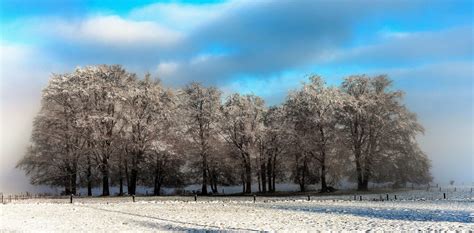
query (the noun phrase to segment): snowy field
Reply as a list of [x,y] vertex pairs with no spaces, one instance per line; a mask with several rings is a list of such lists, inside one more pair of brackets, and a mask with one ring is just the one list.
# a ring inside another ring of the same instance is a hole
[[[257,201],[253,203],[253,197],[198,197],[198,201],[194,202],[194,197],[136,197],[136,202],[132,202],[131,197],[91,198],[76,198],[71,205],[68,199],[35,199],[14,201],[0,206],[0,231],[41,231],[45,232],[58,231],[64,232],[77,231],[154,231],[167,230],[190,231],[214,230],[243,231],[303,231],[328,230],[474,230],[474,200],[470,191],[465,189],[447,193],[447,200],[443,196],[443,192],[435,191],[409,191],[389,193],[389,201],[380,201],[380,198],[387,199],[385,194],[362,195],[362,202],[358,193],[354,202],[354,195],[345,195],[313,197],[308,202],[304,196],[286,197],[257,197]],[[393,199],[397,194],[397,200]]]

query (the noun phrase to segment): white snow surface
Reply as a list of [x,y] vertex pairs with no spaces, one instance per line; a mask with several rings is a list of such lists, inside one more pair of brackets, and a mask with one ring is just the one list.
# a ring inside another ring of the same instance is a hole
[[[355,202],[352,195],[313,197],[308,202],[304,196],[270,198],[257,196],[257,201],[253,203],[253,197],[198,197],[198,201],[194,202],[194,197],[136,197],[136,202],[132,202],[131,197],[89,198],[75,198],[73,204],[69,204],[69,199],[28,199],[0,205],[0,231],[53,232],[140,231],[144,232],[157,231],[281,231],[294,232],[324,230],[355,230],[360,231],[373,230],[394,231],[405,230],[409,231],[420,230],[455,230],[470,231],[474,230],[474,200],[471,193],[459,191],[450,195],[452,199],[437,198],[443,193],[420,191],[389,193],[390,201],[380,201],[380,194],[363,195],[363,200],[359,202],[359,193]],[[393,200],[394,195],[398,195],[397,200]]]

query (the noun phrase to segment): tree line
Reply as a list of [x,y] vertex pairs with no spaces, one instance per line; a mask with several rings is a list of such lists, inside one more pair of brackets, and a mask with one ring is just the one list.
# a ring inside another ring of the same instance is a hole
[[[109,186],[119,186],[119,195],[135,193],[138,185],[154,188],[154,195],[160,195],[162,187],[182,187],[189,184],[202,184],[201,194],[217,193],[220,186],[241,184],[243,193],[276,191],[275,184],[279,182],[295,182],[303,192],[311,184],[320,184],[321,192],[332,192],[332,186],[343,180],[355,181],[359,190],[367,190],[369,182],[391,182],[395,187],[410,183],[426,183],[432,179],[429,171],[430,161],[418,146],[416,138],[423,130],[416,117],[403,103],[403,92],[393,89],[391,80],[384,76],[355,75],[347,77],[339,87],[328,86],[320,76],[312,76],[299,88],[290,92],[283,103],[277,106],[267,107],[261,98],[252,94],[243,95],[236,93],[225,96],[217,87],[206,87],[198,83],[191,83],[180,89],[165,88],[159,81],[148,76],[140,78],[118,65],[102,65],[79,68],[70,73],[53,74],[42,94],[41,108],[34,121],[30,145],[24,157],[17,165],[31,178],[31,183],[63,187],[65,194],[76,194],[78,187],[87,187],[88,195],[92,195],[92,188],[101,186],[103,196],[110,195]],[[252,190],[252,184],[258,184],[258,190]]]

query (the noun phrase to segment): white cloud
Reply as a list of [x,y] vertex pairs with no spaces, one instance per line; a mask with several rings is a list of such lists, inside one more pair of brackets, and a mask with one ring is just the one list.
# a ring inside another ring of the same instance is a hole
[[157,68],[157,73],[159,77],[164,77],[169,76],[175,72],[176,72],[177,68],[178,68],[179,64],[175,62],[163,62],[159,64]]
[[207,22],[209,22],[224,14],[228,11],[238,6],[242,1],[228,1],[223,3],[213,4],[189,4],[167,3],[156,3],[132,10],[129,15],[131,19],[158,21],[168,27],[180,30],[189,30],[194,28]]
[[79,22],[57,21],[53,22],[49,30],[68,40],[78,42],[87,42],[98,43],[115,46],[141,46],[145,45],[162,46],[168,46],[181,40],[184,37],[182,33],[163,26],[155,22],[147,21],[137,21],[125,19],[114,15],[108,16],[99,16],[91,17]]

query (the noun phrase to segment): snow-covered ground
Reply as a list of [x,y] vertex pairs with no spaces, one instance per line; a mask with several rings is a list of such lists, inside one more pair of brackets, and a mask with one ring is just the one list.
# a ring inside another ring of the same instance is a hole
[[[448,198],[443,200],[442,192],[413,191],[389,193],[390,201],[374,201],[380,199],[380,194],[363,195],[363,201],[353,200],[353,195],[311,197],[311,201],[307,201],[305,197],[257,197],[257,201],[253,203],[253,197],[198,197],[198,201],[194,202],[194,197],[136,197],[136,202],[132,202],[131,197],[97,198],[76,198],[73,204],[69,204],[69,199],[31,199],[0,205],[0,231],[110,231],[142,231],[177,230],[193,231],[210,230],[250,231],[303,231],[328,230],[474,230],[474,199],[468,189],[449,193]],[[396,194],[398,200],[392,200]]]

